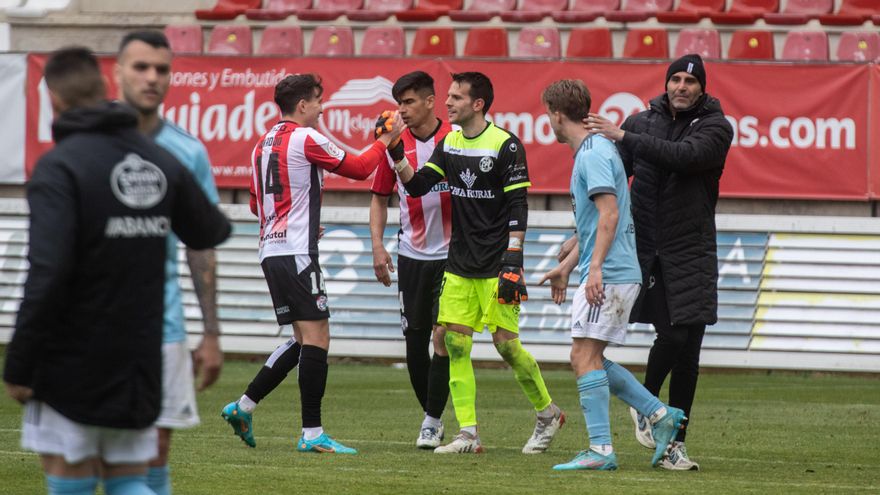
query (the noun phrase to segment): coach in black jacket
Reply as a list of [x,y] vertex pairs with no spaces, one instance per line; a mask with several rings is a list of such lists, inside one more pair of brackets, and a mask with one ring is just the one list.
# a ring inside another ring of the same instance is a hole
[[[705,70],[700,55],[687,55],[669,65],[666,77],[666,93],[653,99],[648,110],[629,117],[619,129],[601,116],[591,114],[587,127],[616,141],[628,174],[634,176],[631,188],[638,254],[643,276],[643,291],[641,301],[630,316],[633,321],[653,324],[658,333],[648,359],[645,387],[657,396],[670,371],[669,404],[684,410],[689,417],[695,393],[699,366],[699,355],[705,327],[717,321],[717,258],[715,210],[719,192],[719,182],[733,135],[733,128],[725,118],[718,100],[705,93],[706,81]],[[689,460],[683,446],[686,430],[681,430],[669,456],[661,465],[672,470],[698,469],[698,465]],[[650,443],[650,430],[643,425],[642,443]]]
[[[212,248],[227,238],[232,227],[222,213],[207,199],[188,171],[167,153],[137,131],[137,117],[128,107],[104,101],[105,90],[95,57],[86,49],[74,48],[57,51],[47,62],[45,75],[57,116],[52,128],[57,146],[39,159],[26,190],[30,210],[29,271],[13,337],[7,349],[4,377],[9,395],[22,402],[30,400],[22,444],[55,462],[54,469],[46,468],[51,482],[65,483],[65,465],[77,464],[95,457],[108,462],[101,442],[89,456],[89,448],[48,447],[45,429],[28,437],[27,429],[45,427],[46,406],[75,424],[136,431],[151,427],[160,409],[163,294],[166,237],[172,230],[187,246],[197,249]],[[107,481],[108,493],[118,488]],[[41,406],[43,414],[30,413]]]

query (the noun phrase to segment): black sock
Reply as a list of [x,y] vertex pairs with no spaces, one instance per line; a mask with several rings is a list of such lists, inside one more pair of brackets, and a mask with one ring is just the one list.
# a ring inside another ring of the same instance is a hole
[[429,377],[427,404],[425,408],[426,413],[431,417],[439,419],[445,409],[449,394],[449,356],[441,356],[435,353],[432,358]]
[[423,410],[427,409],[429,389],[429,377],[431,365],[431,360],[429,352],[429,345],[431,338],[431,330],[427,331],[409,328],[405,331],[407,369],[412,387]]
[[302,428],[322,427],[321,416],[321,404],[325,391],[328,372],[327,351],[318,347],[310,345],[303,345],[300,357],[299,384],[302,412]]
[[296,367],[299,362],[301,349],[301,343],[289,341],[278,347],[268,359],[265,364],[250,383],[245,391],[245,395],[256,403],[258,403],[271,392],[286,378],[290,371]]

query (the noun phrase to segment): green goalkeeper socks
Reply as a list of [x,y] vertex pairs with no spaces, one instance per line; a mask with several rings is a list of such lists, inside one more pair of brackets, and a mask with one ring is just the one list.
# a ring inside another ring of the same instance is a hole
[[477,425],[475,406],[476,384],[472,363],[470,358],[473,342],[472,336],[453,331],[447,331],[444,339],[449,356],[449,387],[456,416],[461,428]]
[[533,356],[523,348],[519,339],[514,339],[495,344],[496,348],[505,361],[513,368],[515,377],[527,397],[537,411],[543,410],[551,404],[552,400],[547,389],[537,363]]

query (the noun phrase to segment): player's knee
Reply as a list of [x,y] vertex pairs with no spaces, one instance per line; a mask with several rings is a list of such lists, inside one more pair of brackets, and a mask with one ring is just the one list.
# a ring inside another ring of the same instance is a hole
[[432,338],[434,349],[435,354],[444,356],[448,355],[445,343],[446,327],[438,325],[433,328]]
[[456,358],[468,356],[470,353],[471,341],[472,337],[458,332],[446,332],[445,339],[446,348],[451,358]]
[[512,364],[522,350],[522,346],[519,339],[514,339],[510,340],[500,341],[495,343],[495,347],[499,354],[508,364]]

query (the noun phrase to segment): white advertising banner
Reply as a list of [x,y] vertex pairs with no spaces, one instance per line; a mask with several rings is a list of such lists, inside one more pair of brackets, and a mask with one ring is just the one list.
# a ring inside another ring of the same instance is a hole
[[26,54],[0,54],[0,105],[2,109],[0,113],[0,183],[7,184],[21,184],[25,182],[25,118],[26,96],[25,90],[26,72]]

